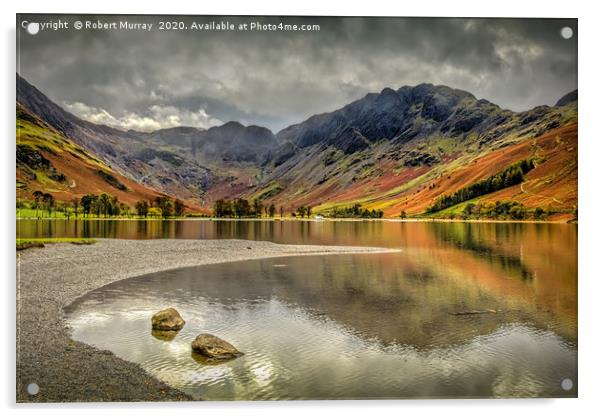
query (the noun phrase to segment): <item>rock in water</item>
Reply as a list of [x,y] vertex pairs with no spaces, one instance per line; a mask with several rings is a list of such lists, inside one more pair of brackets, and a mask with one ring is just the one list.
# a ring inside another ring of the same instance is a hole
[[243,353],[239,351],[229,343],[211,334],[199,334],[192,343],[192,349],[193,351],[213,360],[226,360],[235,358],[243,355]]
[[183,328],[185,322],[180,315],[176,309],[172,308],[168,308],[158,312],[152,316],[152,328],[155,330],[179,330]]
[[179,331],[173,330],[151,330],[151,335],[158,340],[169,342],[173,340],[177,335]]

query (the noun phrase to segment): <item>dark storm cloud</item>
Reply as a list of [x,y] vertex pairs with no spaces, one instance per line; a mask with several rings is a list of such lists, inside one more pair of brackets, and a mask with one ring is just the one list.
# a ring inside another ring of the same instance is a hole
[[[553,104],[560,96],[577,87],[576,54],[577,20],[531,19],[320,18],[179,17],[83,16],[22,16],[28,21],[87,20],[144,22],[157,24],[159,20],[183,20],[187,23],[212,21],[319,24],[321,31],[305,32],[108,31],[43,31],[34,36],[19,32],[19,72],[54,100],[78,114],[93,121],[122,127],[149,130],[183,124],[206,127],[231,120],[267,126],[276,130],[314,114],[335,109],[370,92],[427,82],[460,88],[512,110],[523,110],[542,104]],[[563,26],[573,27],[576,36],[567,41],[559,35]]]

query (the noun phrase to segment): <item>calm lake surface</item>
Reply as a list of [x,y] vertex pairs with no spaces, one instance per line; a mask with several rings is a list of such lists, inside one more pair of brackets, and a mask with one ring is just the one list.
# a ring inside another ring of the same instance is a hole
[[[117,282],[89,293],[68,308],[66,317],[76,339],[110,351],[125,359],[139,363],[152,374],[194,396],[214,400],[247,399],[289,399],[449,397],[577,396],[577,225],[552,224],[347,222],[253,221],[110,221],[20,220],[17,225],[21,237],[70,236],[125,238],[253,239],[289,243],[400,247],[400,253],[276,258],[196,267],[161,272]],[[212,333],[227,340],[246,353],[242,358],[216,365],[208,365],[190,352],[190,342],[201,332]],[[188,324],[172,339],[150,332],[150,315],[167,305],[178,309]],[[573,381],[572,389],[564,391],[560,383],[567,378]],[[478,310],[482,314],[457,314]]]

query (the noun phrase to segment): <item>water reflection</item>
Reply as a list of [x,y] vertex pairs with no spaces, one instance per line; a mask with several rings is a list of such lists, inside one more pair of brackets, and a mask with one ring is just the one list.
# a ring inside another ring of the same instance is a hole
[[[576,387],[566,393],[559,386],[564,377],[576,381],[577,321],[577,225],[552,224],[459,223],[363,221],[349,222],[275,221],[230,221],[18,220],[17,227],[20,237],[93,237],[139,239],[165,238],[270,240],[277,243],[376,246],[401,248],[397,254],[296,257],[215,265],[159,273],[119,282],[92,292],[69,309],[69,320],[76,338],[114,352],[141,365],[170,384],[207,399],[350,398],[533,396],[576,396]],[[191,356],[190,343],[199,332],[213,332],[246,352],[246,356],[218,366],[206,366]],[[188,325],[176,335],[152,335],[148,317],[165,306],[175,306],[185,317]],[[456,316],[456,312],[493,310],[497,313]]]
[[[232,238],[273,241],[279,243],[325,244],[379,246],[402,248],[412,259],[413,265],[390,261],[390,270],[405,270],[407,275],[414,271],[414,280],[428,281],[431,276],[441,276],[460,285],[468,285],[499,297],[514,293],[513,302],[540,309],[542,315],[558,312],[554,321],[562,336],[576,342],[577,301],[577,226],[558,224],[466,223],[440,223],[436,222],[404,223],[377,221],[335,222],[287,221],[230,221],[188,220],[182,221],[76,220],[19,220],[17,224],[19,235],[23,237],[70,236],[138,239],[157,238],[215,239]],[[352,299],[353,293],[367,290],[359,287],[362,278],[355,272],[362,270],[358,265],[348,272],[354,283],[347,289]],[[505,305],[506,310],[521,311],[513,305]],[[494,308],[494,303],[484,303],[483,308]],[[534,297],[541,301],[534,304]]]
[[[557,274],[544,277],[534,272],[531,280],[522,280],[519,270],[507,268],[476,251],[458,248],[456,243],[433,247],[424,235],[418,244],[396,254],[295,257],[222,264],[162,272],[115,283],[93,292],[73,305],[68,312],[75,338],[112,351],[143,366],[157,376],[193,395],[209,399],[446,397],[531,396],[574,396],[576,391],[562,392],[559,381],[566,377],[576,380],[576,325],[573,281]],[[190,342],[200,332],[216,333],[247,353],[243,358],[214,367],[205,366],[190,356]],[[188,321],[184,329],[170,342],[150,338],[148,316],[167,305],[176,307]],[[498,313],[456,316],[455,311],[495,309]],[[96,321],[97,315],[110,315],[110,320]]]
[[220,239],[233,238],[255,240],[268,240],[281,243],[363,245],[401,247],[429,247],[446,245],[494,256],[501,253],[513,265],[524,262],[524,254],[541,252],[546,256],[553,255],[546,263],[571,264],[576,272],[577,244],[577,226],[564,224],[510,223],[459,223],[422,222],[354,221],[343,221],[339,222],[289,221],[173,220],[17,220],[17,236],[23,238],[50,237],[76,237],[138,239],[174,238],[181,239]]

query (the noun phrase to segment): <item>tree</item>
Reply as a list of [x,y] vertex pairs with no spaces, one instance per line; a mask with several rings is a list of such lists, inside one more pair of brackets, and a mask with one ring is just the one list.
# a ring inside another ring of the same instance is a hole
[[35,202],[41,202],[43,196],[43,192],[37,190],[33,192],[33,197]]
[[305,217],[306,212],[306,208],[304,206],[300,206],[297,210],[297,212],[301,218]]
[[39,217],[38,210],[41,206],[43,208],[42,206],[43,194],[41,191],[37,190],[33,192],[34,203],[34,207],[36,210],[36,217]]
[[146,200],[142,200],[135,203],[135,209],[138,215],[143,217],[146,218],[148,214],[149,210],[149,204]]
[[214,202],[213,211],[213,215],[218,218],[225,217],[230,217],[234,214],[233,204],[231,201],[223,199],[219,199]]
[[514,219],[523,219],[526,217],[527,213],[525,207],[519,204],[512,206],[509,212],[510,216]]
[[213,209],[213,216],[219,218],[224,217],[225,213],[225,200],[223,199],[219,199],[214,202]]
[[273,203],[269,205],[268,212],[269,217],[274,217],[276,210],[276,208],[274,204]]
[[254,199],[253,202],[253,214],[257,217],[261,217],[262,209],[263,209],[263,205],[259,199]]
[[108,208],[108,212],[109,216],[119,216],[121,213],[121,206],[118,200],[118,196],[112,196],[110,199],[109,207]]
[[464,214],[467,216],[469,216],[473,214],[475,210],[476,205],[473,203],[469,203],[465,206],[464,210]]
[[77,218],[77,215],[79,210],[80,200],[76,198],[73,198],[71,201],[71,205],[73,209],[75,218]]
[[538,219],[542,219],[545,215],[545,211],[543,208],[539,207],[538,206],[535,210],[534,214],[534,218],[540,220]]
[[99,216],[101,214],[106,217],[110,213],[111,209],[110,208],[112,203],[111,198],[108,194],[104,193],[101,193],[97,201],[97,208]]
[[307,208],[306,206],[306,214],[307,218],[311,218],[310,217],[312,213],[312,207],[308,206]]
[[284,210],[283,206],[280,206],[279,213],[280,211],[280,218],[283,218],[284,216]]
[[248,216],[251,214],[251,208],[249,203],[247,199],[237,198],[232,204],[232,210],[234,215],[239,218],[243,217]]
[[98,197],[96,195],[92,194],[87,194],[83,196],[82,196],[80,200],[80,202],[84,216],[88,216],[92,211],[93,206],[96,201]]
[[406,219],[407,218],[407,214],[405,210],[401,210],[400,214],[400,218],[402,219]]
[[128,204],[124,203],[120,203],[119,206],[120,213],[126,216],[127,217],[129,217],[130,211],[130,207]]
[[67,202],[57,202],[56,205],[57,211],[62,211],[67,220],[71,219],[70,218],[70,214],[69,207]]
[[171,199],[165,196],[159,196],[155,198],[154,203],[154,207],[159,208],[161,211],[163,218],[171,217],[173,214],[174,209],[174,205]]
[[156,218],[164,216],[160,208],[156,207],[150,207],[148,210],[148,216],[152,217],[156,217]]
[[174,212],[176,216],[180,217],[184,215],[185,211],[185,206],[183,202],[179,199],[176,199],[174,202]]
[[42,200],[44,207],[45,210],[48,211],[50,218],[52,215],[52,209],[53,209],[55,205],[55,201],[54,197],[50,194],[45,192],[42,196]]

